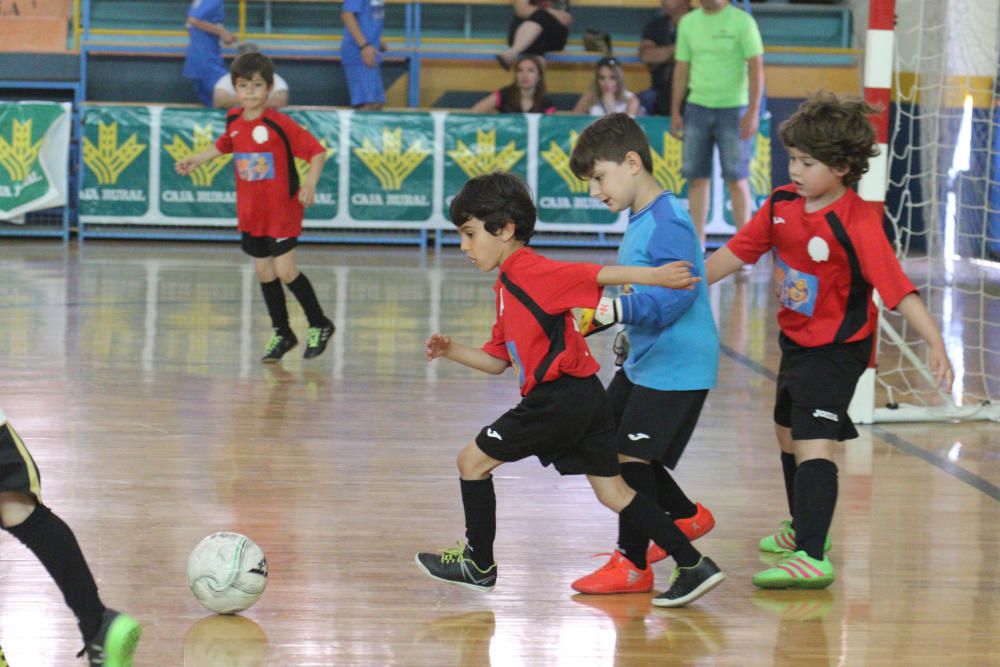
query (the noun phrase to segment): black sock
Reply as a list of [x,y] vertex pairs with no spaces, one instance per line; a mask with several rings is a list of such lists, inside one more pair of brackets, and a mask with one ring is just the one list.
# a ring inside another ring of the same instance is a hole
[[31,550],[46,569],[63,594],[66,602],[76,616],[85,642],[92,638],[99,628],[105,608],[99,597],[96,584],[75,536],[69,526],[43,505],[38,505],[29,517],[19,525],[4,528]]
[[664,466],[655,461],[651,466],[655,475],[656,489],[655,497],[660,506],[675,519],[688,518],[694,516],[697,512],[697,507],[685,494]]
[[810,557],[822,560],[824,556],[824,543],[832,521],[838,493],[838,470],[835,463],[826,459],[811,459],[799,465],[795,477],[795,497],[794,520],[797,550],[806,552]]
[[794,516],[794,494],[795,478],[797,466],[794,454],[782,451],[781,454],[781,460],[783,471],[786,493],[790,516]]
[[300,272],[297,278],[289,283],[288,286],[300,304],[304,311],[310,327],[321,327],[327,324],[328,321],[318,301],[310,281],[304,274]]
[[281,282],[278,278],[270,282],[261,282],[261,288],[267,309],[271,319],[273,328],[278,334],[287,335],[291,334],[284,290]]
[[[645,569],[648,565],[646,556],[649,543],[649,535],[643,532],[640,527],[626,519],[624,511],[619,516],[619,525],[618,542],[619,550],[639,569]],[[627,462],[621,464],[621,474],[625,482],[638,493],[651,498],[656,490],[656,482],[653,471],[652,466],[645,463]]]
[[668,515],[664,513],[652,499],[638,492],[632,502],[622,510],[620,514],[666,551],[681,567],[690,567],[696,565],[702,556],[691,544],[687,538],[674,523]]
[[481,570],[486,570],[494,564],[493,547],[496,534],[496,501],[492,476],[482,480],[460,480],[466,527],[466,536],[468,544],[472,550],[472,559]]

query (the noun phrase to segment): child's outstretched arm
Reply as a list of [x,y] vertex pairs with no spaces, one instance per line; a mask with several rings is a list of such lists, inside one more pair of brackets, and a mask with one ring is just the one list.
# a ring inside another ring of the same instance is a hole
[[196,169],[202,164],[223,154],[213,145],[199,153],[177,161],[175,164],[175,171],[181,175],[188,175]]
[[451,337],[438,333],[430,335],[426,343],[426,357],[429,362],[440,357],[447,358],[474,369],[491,374],[498,375],[504,372],[508,366],[507,362],[491,355],[479,348],[472,348],[452,341]]
[[733,273],[738,270],[743,266],[744,262],[738,257],[727,247],[723,246],[712,254],[705,263],[706,279],[708,284],[712,284]]
[[634,284],[660,286],[675,289],[693,290],[694,285],[702,279],[692,274],[690,261],[678,261],[656,267],[620,266],[607,266],[601,269],[596,279],[600,286]]
[[953,379],[953,370],[947,355],[942,335],[933,319],[918,294],[911,292],[900,301],[895,308],[928,344],[930,353],[930,367],[939,387],[946,391],[950,390]]

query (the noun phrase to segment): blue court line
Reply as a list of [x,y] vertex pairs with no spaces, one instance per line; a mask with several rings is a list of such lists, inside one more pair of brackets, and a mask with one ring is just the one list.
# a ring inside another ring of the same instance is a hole
[[[963,482],[988,496],[994,500],[1000,502],[1000,487],[977,475],[961,467],[943,456],[929,452],[911,443],[905,439],[877,425],[873,425],[869,427],[873,435],[893,447],[905,453],[918,458],[936,467],[951,476]],[[720,349],[725,355],[747,368],[773,381],[777,381],[777,374],[756,361],[738,352],[725,344],[721,344]]]

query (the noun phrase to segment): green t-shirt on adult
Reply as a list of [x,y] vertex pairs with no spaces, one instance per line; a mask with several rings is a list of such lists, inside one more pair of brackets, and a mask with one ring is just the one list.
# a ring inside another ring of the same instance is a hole
[[688,102],[710,108],[727,108],[745,106],[749,100],[747,59],[763,54],[763,45],[757,24],[747,12],[728,4],[718,13],[706,14],[700,9],[687,13],[679,23],[675,59],[690,64]]

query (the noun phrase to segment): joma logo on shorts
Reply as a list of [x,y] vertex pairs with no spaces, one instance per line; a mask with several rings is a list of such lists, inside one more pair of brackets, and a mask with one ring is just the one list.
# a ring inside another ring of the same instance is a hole
[[837,414],[827,411],[819,409],[815,409],[811,416],[821,418],[836,422],[839,422],[839,418]]

